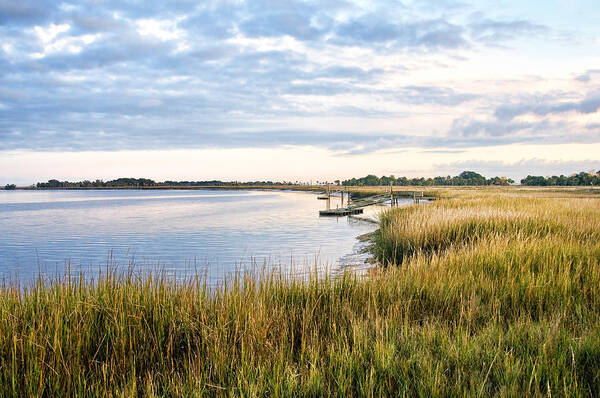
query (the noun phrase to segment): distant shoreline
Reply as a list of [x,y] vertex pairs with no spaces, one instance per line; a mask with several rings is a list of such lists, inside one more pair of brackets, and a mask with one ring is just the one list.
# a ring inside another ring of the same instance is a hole
[[32,187],[17,187],[13,190],[40,190],[38,191],[55,190],[203,190],[214,189],[233,190],[256,189],[279,190],[312,191],[322,191],[326,188],[323,186],[308,186],[284,185],[248,185],[222,186],[216,185],[212,186],[180,185],[169,185],[167,186],[123,186],[101,187],[54,187],[50,188]]

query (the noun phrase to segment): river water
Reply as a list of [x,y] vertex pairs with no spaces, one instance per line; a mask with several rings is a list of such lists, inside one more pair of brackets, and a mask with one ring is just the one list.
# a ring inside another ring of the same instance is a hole
[[[58,190],[54,191],[0,191],[0,278],[30,282],[40,273],[47,276],[63,273],[67,266],[73,272],[91,272],[109,264],[122,268],[133,266],[136,271],[160,270],[180,276],[201,273],[211,284],[221,280],[237,269],[278,268],[285,272],[303,273],[317,269],[321,272],[339,271],[353,257],[348,255],[357,249],[356,237],[375,230],[375,224],[346,217],[319,217],[318,210],[326,206],[314,193],[277,191],[235,190]],[[366,209],[367,216],[375,217],[380,208]],[[332,207],[337,206],[339,198],[332,198]]]

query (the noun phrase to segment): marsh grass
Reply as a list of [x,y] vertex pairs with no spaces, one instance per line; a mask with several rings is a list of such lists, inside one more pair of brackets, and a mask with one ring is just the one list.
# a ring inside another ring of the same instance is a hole
[[322,396],[490,396],[598,396],[600,392],[600,201],[590,198],[543,198],[532,195],[514,195],[508,190],[462,192],[457,199],[444,199],[425,206],[395,209],[384,214],[374,247],[383,266],[366,277],[345,274],[339,277],[290,278],[275,272],[256,278],[238,274],[218,288],[208,288],[200,276],[175,283],[163,274],[137,274],[110,270],[94,280],[67,277],[23,287],[7,284],[0,288],[0,396]]

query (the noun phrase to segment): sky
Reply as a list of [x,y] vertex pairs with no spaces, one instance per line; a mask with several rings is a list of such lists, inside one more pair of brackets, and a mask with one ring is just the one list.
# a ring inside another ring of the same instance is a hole
[[212,1],[0,0],[0,184],[15,183],[25,185],[54,178],[70,180],[146,177],[158,180],[242,180],[331,181],[370,174],[404,176],[455,175],[464,170],[475,170],[487,176],[507,176],[518,180],[529,174],[548,175],[600,169],[600,3],[596,0],[399,1],[293,0]]

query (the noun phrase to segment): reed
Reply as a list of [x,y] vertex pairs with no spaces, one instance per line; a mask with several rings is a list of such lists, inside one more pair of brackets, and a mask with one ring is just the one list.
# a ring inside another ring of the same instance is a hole
[[456,191],[455,199],[442,199],[430,204],[391,210],[383,215],[374,250],[383,265],[364,278],[349,273],[336,278],[313,276],[300,280],[275,272],[256,277],[238,273],[216,289],[207,287],[201,275],[177,282],[163,274],[140,274],[109,269],[95,278],[65,277],[24,287],[6,282],[0,289],[0,396],[345,396],[522,396],[599,396],[600,384],[600,202],[592,197],[554,197],[550,194],[523,194],[508,190]]

